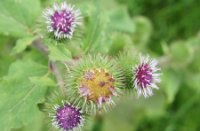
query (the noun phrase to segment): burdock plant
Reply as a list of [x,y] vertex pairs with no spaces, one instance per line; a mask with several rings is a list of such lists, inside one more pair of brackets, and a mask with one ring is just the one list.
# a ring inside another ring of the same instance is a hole
[[[58,129],[67,131],[80,129],[84,122],[84,114],[96,115],[103,112],[110,110],[115,104],[116,98],[120,99],[126,93],[125,89],[131,89],[135,88],[138,96],[144,95],[144,97],[148,97],[154,94],[153,93],[152,88],[158,89],[157,83],[161,82],[159,76],[160,76],[158,64],[157,60],[148,58],[149,56],[145,57],[141,56],[139,63],[136,64],[135,57],[131,56],[123,55],[119,59],[110,57],[105,55],[97,54],[89,54],[80,57],[71,65],[69,61],[65,63],[66,68],[64,85],[64,89],[61,95],[67,96],[67,98],[51,104],[52,108],[49,111],[53,126],[58,128]],[[80,13],[79,9],[76,9],[71,5],[64,2],[59,5],[55,3],[52,8],[46,9],[44,12],[44,16],[46,20],[47,32],[52,33],[57,40],[64,39],[71,39],[76,26],[80,25]],[[56,96],[59,98],[60,96]]]
[[67,72],[66,79],[66,86],[67,92],[69,92],[70,97],[75,103],[83,108],[86,112],[91,113],[95,113],[98,111],[105,111],[114,104],[114,100],[113,98],[121,95],[122,93],[122,89],[124,88],[123,83],[123,73],[117,63],[117,62],[107,57],[99,55],[90,55],[83,58]]
[[[153,93],[152,88],[158,89],[157,83],[161,82],[160,81],[160,76],[158,64],[157,60],[148,58],[149,56],[145,57],[141,56],[138,65],[135,61],[134,56],[125,56],[118,58],[113,58],[105,55],[97,54],[85,54],[85,56],[80,56],[78,60],[74,63],[74,59],[71,65],[70,62],[64,62],[66,67],[66,72],[63,72],[65,77],[64,85],[62,90],[62,94],[56,96],[59,98],[61,96],[67,96],[67,99],[62,99],[59,101],[49,104],[53,107],[48,110],[52,123],[52,125],[58,129],[66,131],[71,130],[78,130],[83,125],[84,121],[84,114],[96,115],[103,112],[107,111],[112,108],[115,104],[116,98],[120,99],[126,93],[125,89],[132,89],[135,88],[138,96],[144,95],[144,97],[148,97],[154,94]],[[59,5],[55,3],[52,8],[47,9],[44,11],[44,15],[46,22],[47,31],[52,34],[53,34],[56,40],[65,39],[71,39],[76,26],[80,25],[80,11],[73,6],[65,2],[64,2]],[[131,88],[129,86],[131,82]],[[124,61],[128,61],[127,63]]]
[[81,110],[81,108],[79,108],[68,102],[64,102],[63,100],[62,104],[58,105],[59,104],[54,105],[54,107],[52,113],[49,115],[52,119],[52,125],[59,129],[64,130],[80,130],[80,127],[83,126],[84,116]]
[[60,95],[57,92],[50,96],[46,104],[45,110],[48,117],[48,119],[51,124],[56,129],[62,130],[64,131],[73,130],[75,131],[80,130],[84,123],[86,114],[84,112],[81,107],[79,107],[72,102],[68,100],[69,99],[65,96]]
[[153,93],[152,89],[159,89],[158,85],[156,84],[160,82],[160,72],[159,74],[160,68],[158,66],[158,61],[156,59],[152,59],[148,57],[150,56],[143,57],[145,56],[140,56],[140,61],[138,65],[137,64],[133,70],[133,76],[134,86],[137,92],[138,96],[142,95],[143,93],[144,97],[148,97],[152,95],[153,95]]
[[62,39],[66,38],[71,39],[73,35],[73,33],[76,27],[81,24],[80,20],[81,18],[79,9],[75,9],[75,7],[74,6],[69,4],[65,2],[64,2],[59,5],[55,3],[52,7],[47,9],[43,12],[46,23],[47,31],[51,33],[58,39]]
[[57,90],[52,93],[51,94],[47,99],[44,110],[46,114],[46,117],[48,121],[52,126],[49,128],[54,128],[60,130],[66,131],[71,130],[80,130],[80,129],[84,124],[86,116],[86,115],[82,109],[82,108],[74,104],[73,101],[69,101],[68,96],[64,95],[61,95]]
[[[61,93],[57,95],[55,99],[60,99],[57,101],[51,102],[48,104],[47,110],[53,126],[60,130],[66,131],[71,130],[80,130],[85,122],[85,115],[96,115],[112,109],[113,105],[124,95],[126,95],[126,88],[132,91],[136,90],[138,96],[144,95],[145,98],[153,95],[153,88],[158,89],[157,83],[160,83],[160,69],[157,60],[141,56],[138,64],[135,62],[137,56],[132,53],[128,55],[123,55],[120,57],[113,57],[96,53],[91,55],[89,49],[92,49],[92,44],[93,40],[85,41],[90,43],[86,45],[83,37],[83,43],[81,43],[79,48],[83,47],[83,55],[77,56],[69,60],[61,61],[66,65],[65,71],[59,74],[59,72],[54,61],[50,60],[50,68],[53,72],[61,89]],[[53,41],[68,40],[72,38],[76,28],[81,24],[80,10],[65,2],[58,4],[55,3],[51,8],[46,9],[43,13],[45,24],[46,32],[54,37]],[[56,58],[60,60],[60,56],[64,52],[64,57],[69,54],[72,55],[64,49],[63,50],[54,45],[52,41],[50,48],[50,58],[52,54],[56,54]],[[36,47],[48,54],[48,50],[40,45]],[[64,43],[66,47],[70,47],[68,43]],[[64,81],[62,81],[62,76],[65,76]],[[77,44],[72,46],[78,46]]]

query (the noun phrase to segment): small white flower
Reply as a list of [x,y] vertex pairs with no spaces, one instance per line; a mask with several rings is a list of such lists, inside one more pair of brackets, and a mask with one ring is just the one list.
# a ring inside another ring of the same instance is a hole
[[160,71],[160,68],[157,67],[158,63],[157,60],[153,59],[150,59],[148,55],[147,57],[140,56],[140,61],[139,65],[136,66],[133,71],[134,75],[133,81],[134,79],[134,85],[137,92],[138,96],[144,95],[144,97],[148,97],[154,94],[153,93],[152,88],[159,89],[158,85],[156,84],[160,82],[160,73],[157,71]]
[[80,10],[76,9],[73,8],[75,7],[71,5],[66,3],[67,2],[63,2],[60,6],[56,4],[54,4],[52,8],[46,9],[43,14],[45,19],[46,19],[47,28],[48,32],[52,32],[57,39],[61,39],[66,38],[71,39],[74,31],[76,27],[76,26],[81,24],[80,19],[81,19],[80,14]]

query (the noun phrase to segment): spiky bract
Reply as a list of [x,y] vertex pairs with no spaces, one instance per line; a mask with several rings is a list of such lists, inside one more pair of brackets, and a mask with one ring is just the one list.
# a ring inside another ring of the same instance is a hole
[[85,121],[85,114],[81,107],[76,106],[74,103],[69,101],[67,97],[60,96],[57,92],[57,94],[54,94],[54,96],[51,96],[48,102],[47,104],[46,102],[46,108],[45,108],[47,113],[48,113],[49,118],[53,126],[54,127],[60,131],[80,131],[83,126],[83,125]]
[[100,55],[92,56],[90,56],[90,55],[83,58],[74,66],[68,71],[66,81],[66,85],[67,91],[71,94],[70,97],[73,100],[87,112],[90,113],[95,113],[99,110],[103,111],[109,109],[106,107],[112,107],[110,106],[114,104],[113,97],[117,96],[121,94],[121,89],[123,86],[122,81],[123,83],[123,77],[122,73],[120,69],[115,61],[106,57]]

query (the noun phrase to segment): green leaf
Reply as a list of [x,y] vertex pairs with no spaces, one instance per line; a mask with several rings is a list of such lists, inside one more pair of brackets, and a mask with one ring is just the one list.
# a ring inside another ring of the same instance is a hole
[[114,55],[116,55],[120,52],[124,51],[124,49],[126,46],[131,44],[132,46],[132,41],[130,37],[128,37],[130,36],[122,33],[114,33],[112,36],[111,34],[112,44],[109,50],[109,54]]
[[189,64],[187,63],[190,62],[191,56],[191,55],[190,51],[188,47],[184,41],[178,41],[174,43],[172,43],[172,45],[170,47],[170,51],[168,55],[171,55],[173,62],[177,65],[181,65],[181,66]]
[[8,131],[13,128],[19,128],[26,125],[30,123],[39,116],[42,115],[37,106],[37,104],[44,101],[45,94],[47,90],[47,86],[44,82],[49,82],[49,80],[46,80],[45,75],[48,70],[48,68],[44,66],[34,62],[30,60],[27,61],[17,61],[10,66],[7,76],[3,77],[0,84],[0,88],[1,92],[0,99],[1,99],[0,104],[1,109],[0,110],[0,126],[2,131]]
[[32,34],[32,32],[31,28],[34,24],[36,22],[37,18],[40,14],[41,9],[39,0],[1,0],[0,3],[0,26],[0,33],[4,34],[5,35],[9,35],[15,37],[19,37],[28,36]]
[[150,38],[152,31],[153,28],[151,23],[150,20],[145,17],[141,16],[136,16],[138,17],[134,17],[133,21],[135,26],[136,26],[135,33],[134,31],[133,37],[134,43],[136,43],[141,46],[144,47],[148,42]]
[[162,83],[161,88],[164,89],[167,97],[167,103],[169,104],[173,102],[177,93],[179,90],[181,82],[179,75],[170,70],[167,70],[163,71],[162,79],[163,81],[162,80],[161,85]]
[[199,92],[200,90],[199,86],[200,76],[199,72],[197,73],[186,73],[186,76],[185,81],[188,86],[188,87],[192,88],[197,91]]
[[103,14],[103,10],[96,5],[96,7],[92,14],[89,14],[92,16],[88,18],[88,23],[86,25],[85,32],[84,30],[85,34],[83,41],[83,47],[82,47],[87,53],[91,51],[91,50],[95,52],[98,50],[98,51],[103,50],[107,50],[104,48],[106,48],[108,44],[108,40],[106,44],[105,45],[106,34],[105,30],[106,31],[105,27],[106,27],[108,22],[107,17],[107,16]]
[[14,59],[11,55],[7,55],[11,52],[11,48],[7,48],[11,46],[11,44],[9,44],[13,41],[8,38],[10,37],[1,36],[0,34],[0,51],[1,49],[0,54],[0,77],[6,74],[7,74],[8,68],[10,64]]
[[109,25],[112,29],[125,32],[129,33],[133,33],[135,29],[135,28],[134,24],[127,11],[127,8],[123,6],[120,7],[115,9],[109,12],[110,13],[109,17],[110,15],[110,20]]
[[60,44],[56,45],[54,44],[50,44],[48,45],[49,53],[49,58],[53,61],[65,61],[71,58],[72,57],[71,52],[64,46],[66,45]]
[[34,38],[35,37],[27,37],[19,39],[18,39],[15,46],[12,51],[13,54],[15,54],[23,52],[27,47],[28,46],[33,42]]
[[47,77],[29,77],[30,82],[38,86],[44,87],[47,86],[56,86],[55,80],[54,82],[52,79],[51,79]]
[[[47,130],[49,129],[44,129],[45,125],[47,125],[45,122],[45,118],[44,120],[45,116],[43,114],[39,116],[35,119],[35,120],[26,126],[22,128],[15,130],[16,131],[42,131]],[[34,125],[36,126],[33,126]]]

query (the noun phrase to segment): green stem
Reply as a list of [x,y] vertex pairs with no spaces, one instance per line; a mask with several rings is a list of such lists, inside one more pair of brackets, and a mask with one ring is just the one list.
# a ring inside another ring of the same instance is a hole
[[103,118],[101,114],[97,114],[95,117],[95,121],[92,131],[102,131],[103,122]]
[[[60,72],[59,69],[54,61],[49,60],[49,66],[50,70],[53,74],[55,77],[59,87],[61,94],[64,95],[64,89],[65,91],[64,85],[64,81]],[[45,55],[47,58],[48,56],[48,47],[43,44],[42,41],[43,40],[38,39],[34,41],[32,45]]]

